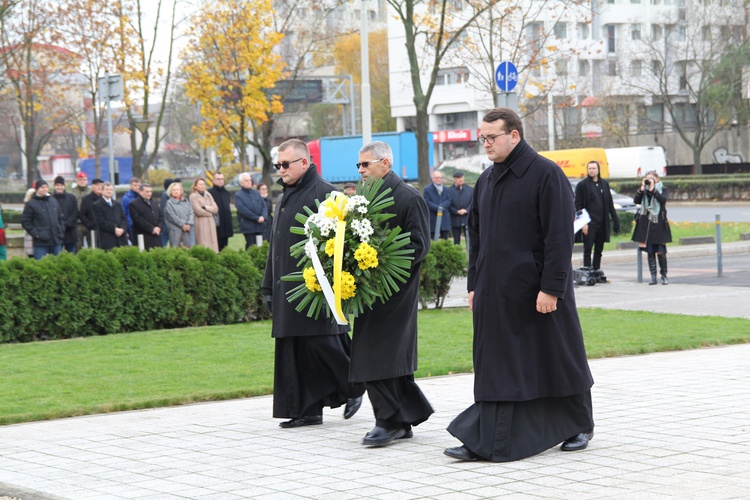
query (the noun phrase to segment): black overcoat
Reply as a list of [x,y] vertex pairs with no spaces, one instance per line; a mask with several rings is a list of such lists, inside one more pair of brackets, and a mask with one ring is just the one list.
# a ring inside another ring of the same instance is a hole
[[[602,187],[598,187],[591,177],[587,177],[576,185],[575,194],[575,206],[576,210],[586,209],[592,219],[589,225],[600,225],[595,221],[601,221],[605,231],[605,241],[609,243],[611,230],[610,217],[614,222],[617,229],[620,223],[618,214],[614,206],[609,184],[605,179],[599,178],[598,184]],[[601,213],[591,215],[593,210],[601,210]]]
[[281,281],[282,277],[292,272],[301,271],[297,266],[298,259],[290,257],[290,247],[306,238],[302,235],[291,233],[290,228],[301,224],[294,219],[297,213],[306,213],[302,208],[307,207],[317,213],[316,200],[324,201],[329,193],[334,190],[334,186],[321,178],[315,168],[309,168],[296,184],[287,186],[280,179],[279,183],[283,188],[283,195],[277,207],[277,215],[274,220],[273,233],[270,244],[262,287],[263,295],[272,295],[272,337],[279,338],[304,336],[337,335],[349,331],[349,326],[340,326],[322,313],[317,320],[306,317],[306,309],[301,313],[295,310],[296,303],[291,305],[287,300],[287,292],[297,286],[299,282]]
[[[473,188],[465,184],[460,188],[454,185],[449,188],[448,187],[451,198],[450,212],[451,216],[451,227],[466,227],[468,220],[468,212],[470,207],[473,194]],[[456,212],[461,209],[468,210],[464,215],[460,215]]]
[[[474,292],[474,360],[475,378],[474,393],[476,401],[523,401],[546,397],[560,397],[586,392],[594,383],[589,369],[573,290],[571,261],[573,242],[574,205],[570,183],[555,163],[539,155],[522,140],[507,158],[508,171],[498,163],[482,172],[476,184],[469,217],[470,247],[468,290]],[[540,290],[558,297],[557,310],[548,315],[536,312],[536,299]]]
[[354,322],[350,374],[349,381],[354,383],[395,378],[412,374],[417,370],[417,321],[420,271],[422,262],[428,251],[430,244],[429,213],[427,205],[418,191],[407,184],[394,173],[390,172],[384,176],[383,189],[391,188],[395,204],[383,211],[396,215],[387,221],[390,227],[400,226],[403,232],[411,232],[409,248],[414,248],[414,259],[411,264],[410,276],[405,284],[399,283],[400,289],[386,303],[376,302],[371,310],[365,310]]
[[632,241],[643,243],[647,242],[650,235],[650,244],[664,244],[672,242],[671,229],[668,220],[666,205],[668,197],[667,188],[663,186],[661,194],[656,190],[647,194],[639,189],[634,196],[634,203],[640,204],[645,200],[653,196],[661,205],[658,217],[656,222],[652,222],[649,218],[648,214],[641,213],[640,210],[636,215],[634,232],[632,237]]
[[214,186],[207,191],[209,191],[219,208],[219,212],[218,212],[220,223],[217,227],[217,238],[229,238],[233,236],[233,221],[231,209],[231,196],[225,187]]
[[77,230],[78,208],[78,202],[74,195],[70,193],[64,192],[61,194],[55,193],[52,195],[57,201],[63,214],[64,224],[64,231],[63,244],[72,244],[77,242]]
[[[93,210],[94,218],[97,229],[97,248],[105,250],[109,250],[116,247],[128,246],[127,231],[128,227],[127,223],[127,219],[120,203],[116,200],[112,199],[112,207],[108,205],[105,199],[102,197],[93,204]],[[115,234],[115,227],[119,227],[125,230],[124,235],[117,237]]]
[[129,209],[133,226],[136,244],[141,233],[144,237],[144,246],[146,250],[162,247],[162,234],[153,234],[154,227],[161,227],[164,223],[164,218],[160,208],[160,200],[151,199],[149,204],[140,195],[129,204]]

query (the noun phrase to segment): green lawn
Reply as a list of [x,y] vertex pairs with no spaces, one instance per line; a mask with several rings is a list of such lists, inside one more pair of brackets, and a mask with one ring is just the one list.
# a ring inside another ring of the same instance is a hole
[[[146,332],[37,343],[0,345],[2,372],[0,379],[0,424],[130,409],[157,407],[199,401],[229,399],[271,393],[274,341],[270,337],[270,321],[234,325]],[[590,358],[750,342],[750,320],[594,309],[582,309],[580,313]],[[471,313],[466,309],[420,311],[419,377],[433,376],[471,371]]]
[[[669,246],[677,245],[680,238],[686,237],[707,236],[716,236],[716,229],[714,223],[699,223],[677,222],[671,222],[670,226],[673,242]],[[750,233],[750,223],[742,223],[724,222],[721,224],[722,230],[722,242],[725,243],[740,241],[740,233]],[[617,242],[622,242],[631,241],[632,231],[626,234],[611,235],[611,242],[605,243],[604,250],[615,250]]]

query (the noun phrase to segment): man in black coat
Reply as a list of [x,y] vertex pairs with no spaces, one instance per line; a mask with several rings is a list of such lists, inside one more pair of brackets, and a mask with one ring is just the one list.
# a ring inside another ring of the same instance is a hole
[[272,335],[275,339],[275,355],[273,417],[291,419],[280,423],[281,428],[291,428],[322,424],[322,410],[324,406],[337,407],[346,403],[344,418],[351,418],[360,407],[364,389],[348,383],[351,340],[348,334],[348,326],[340,326],[321,314],[318,319],[309,318],[305,312],[299,313],[287,300],[287,292],[295,287],[296,283],[280,280],[284,276],[297,270],[297,260],[290,255],[290,247],[303,240],[305,236],[291,233],[290,228],[299,224],[295,219],[296,213],[304,213],[304,207],[316,210],[316,200],[324,201],[327,194],[334,190],[334,186],[322,179],[311,165],[309,151],[304,141],[292,139],[280,144],[278,151],[278,162],[274,166],[280,171],[283,196],[278,206],[262,284],[264,301],[273,314]]
[[539,453],[561,442],[563,452],[585,449],[593,435],[591,388],[593,381],[589,368],[574,296],[571,264],[575,210],[569,181],[555,163],[541,156],[524,141],[522,122],[515,112],[504,107],[489,111],[481,123],[479,140],[494,165],[483,172],[477,181],[469,216],[470,248],[467,284],[474,325],[474,404],[454,419],[447,430],[464,444],[444,451],[446,455],[461,460],[514,461]]
[[105,250],[110,250],[117,247],[128,246],[127,230],[128,226],[127,219],[120,203],[112,197],[114,192],[114,186],[108,182],[103,184],[103,195],[93,206],[94,218],[97,230],[97,248]]
[[221,172],[217,172],[213,179],[214,186],[208,190],[219,207],[219,224],[217,227],[218,247],[220,251],[228,245],[228,241],[233,235],[233,225],[232,214],[230,205],[231,201],[230,193],[225,189],[225,177]]
[[162,247],[161,229],[164,219],[160,209],[160,203],[156,200],[152,200],[152,187],[147,183],[141,183],[139,187],[139,197],[131,202],[129,206],[136,244],[138,244],[138,236],[143,235],[145,250]]
[[384,303],[376,302],[371,310],[365,310],[354,323],[351,365],[349,380],[354,383],[363,383],[371,401],[375,416],[375,426],[364,438],[362,444],[366,446],[385,446],[397,439],[413,437],[412,426],[425,422],[434,411],[413,378],[418,364],[417,345],[417,320],[421,263],[429,250],[430,242],[429,220],[427,205],[417,190],[407,184],[392,171],[393,152],[386,142],[375,141],[364,146],[359,153],[358,169],[364,180],[383,178],[382,190],[390,188],[395,204],[383,211],[396,215],[387,222],[392,227],[398,226],[405,232],[411,233],[409,246],[414,252],[407,282],[400,285],[399,291]]
[[48,195],[49,187],[47,182],[40,179],[35,182],[36,192],[24,207],[21,219],[22,228],[33,238],[34,259],[39,260],[48,254],[57,255],[61,252],[64,233],[64,220],[62,211],[56,200]]
[[96,231],[96,224],[93,211],[93,205],[101,198],[103,189],[103,181],[98,178],[94,178],[91,183],[91,193],[87,194],[81,199],[81,203],[79,211],[79,219],[84,226],[87,232],[88,247],[93,248],[92,244],[91,231]]
[[76,248],[78,239],[77,230],[78,208],[78,203],[74,195],[66,192],[65,179],[61,176],[57,176],[54,181],[54,188],[55,192],[52,196],[56,199],[63,213],[64,227],[63,248],[70,253],[76,253]]
[[[600,177],[600,166],[598,162],[591,160],[587,166],[587,177],[576,185],[575,194],[575,207],[577,212],[585,208],[592,220],[581,229],[583,237],[583,267],[591,267],[595,270],[601,269],[601,260],[604,243],[610,241],[610,217],[612,218],[614,232],[619,234],[620,226],[620,221],[612,199],[610,187],[607,181]],[[594,252],[593,265],[591,257],[592,246]]]
[[455,245],[459,245],[462,234],[467,236],[468,211],[470,207],[473,193],[473,188],[464,184],[464,173],[460,171],[456,171],[453,175],[454,182],[453,186],[449,189],[451,200],[450,211],[451,217],[450,217],[454,243]]

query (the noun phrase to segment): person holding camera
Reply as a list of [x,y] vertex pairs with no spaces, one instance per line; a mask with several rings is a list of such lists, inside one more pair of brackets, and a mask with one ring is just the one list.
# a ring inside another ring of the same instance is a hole
[[641,205],[636,217],[632,240],[638,243],[641,250],[646,252],[648,256],[648,262],[651,279],[649,285],[657,285],[657,258],[661,274],[661,285],[668,285],[667,270],[667,251],[666,244],[672,242],[671,229],[667,217],[666,204],[668,196],[667,189],[662,183],[656,171],[650,171],[644,176],[641,186],[635,195],[634,202]]

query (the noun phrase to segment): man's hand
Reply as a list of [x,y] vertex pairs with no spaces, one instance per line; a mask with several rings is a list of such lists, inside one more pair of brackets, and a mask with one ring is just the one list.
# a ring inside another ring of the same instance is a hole
[[556,311],[558,298],[552,295],[546,293],[542,291],[539,291],[536,303],[536,308],[537,312],[544,314],[550,313]]
[[464,215],[468,212],[467,211],[466,209],[459,209],[458,211],[457,209],[457,214],[460,215]]
[[587,224],[583,226],[582,231],[583,235],[588,235],[589,225]]
[[272,296],[270,295],[264,295],[263,298],[263,303],[269,313],[272,313]]
[[114,233],[115,231],[115,235],[118,237],[122,236],[125,232],[124,228],[116,227]]
[[615,224],[613,228],[613,230],[615,234],[619,234],[620,232],[620,224]]
[[470,291],[468,297],[468,303],[470,311],[473,311],[473,305],[474,291]]
[[183,232],[189,232],[190,230],[190,226],[189,224],[185,224],[181,226],[183,227],[182,228]]
[[161,228],[158,226],[157,226],[152,230],[152,234],[156,235],[160,235],[161,231]]
[[261,215],[258,219],[258,223],[263,223],[265,220],[266,219],[262,216]]

